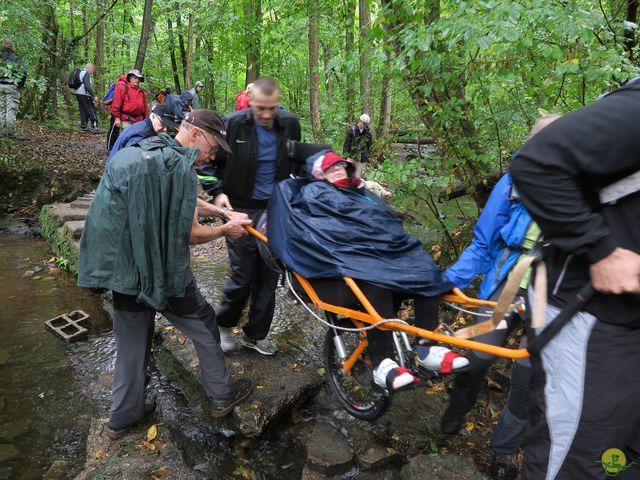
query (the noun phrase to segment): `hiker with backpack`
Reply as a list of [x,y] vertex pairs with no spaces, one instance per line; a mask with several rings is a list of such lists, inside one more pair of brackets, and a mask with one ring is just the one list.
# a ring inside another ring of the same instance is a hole
[[[68,86],[74,90],[74,94],[78,102],[80,117],[80,131],[84,132],[88,131],[92,133],[102,133],[105,131],[98,127],[98,122],[93,103],[99,101],[93,90],[91,77],[95,72],[95,66],[92,64],[87,64],[83,70],[76,69],[71,72],[68,79]],[[88,122],[91,121],[91,128],[88,130]]]
[[5,135],[17,139],[22,139],[22,136],[17,133],[15,129],[16,121],[16,113],[20,104],[20,95],[19,90],[24,86],[26,79],[26,69],[23,63],[13,49],[11,39],[5,38],[0,53],[0,135]]
[[343,155],[355,161],[356,169],[356,177],[361,178],[365,163],[368,161],[371,155],[372,141],[372,136],[370,128],[370,116],[362,113],[357,124],[349,128],[343,147]]

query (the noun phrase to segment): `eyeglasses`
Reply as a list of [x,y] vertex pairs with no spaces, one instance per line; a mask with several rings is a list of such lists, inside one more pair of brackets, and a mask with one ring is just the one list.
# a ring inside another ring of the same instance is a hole
[[217,152],[219,148],[219,145],[212,145],[210,141],[208,140],[204,131],[200,130],[201,135],[205,138],[205,140],[209,146],[209,148],[207,151],[208,154],[211,154]]
[[347,162],[340,161],[333,164],[325,170],[328,172],[331,172],[338,168],[347,168]]

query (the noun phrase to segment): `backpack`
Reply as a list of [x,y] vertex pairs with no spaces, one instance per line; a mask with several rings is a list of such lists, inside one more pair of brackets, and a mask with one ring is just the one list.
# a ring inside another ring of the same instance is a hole
[[108,90],[102,99],[102,103],[107,103],[113,100],[114,95],[115,91],[115,87],[117,82],[115,82],[110,85]]
[[80,69],[76,68],[76,69],[72,70],[69,74],[67,83],[69,88],[74,89],[78,89],[82,84],[82,82],[80,78]]

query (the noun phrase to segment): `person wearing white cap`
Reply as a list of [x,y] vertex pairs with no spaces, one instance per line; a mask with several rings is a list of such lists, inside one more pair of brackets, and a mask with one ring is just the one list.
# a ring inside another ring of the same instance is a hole
[[193,110],[201,108],[199,102],[199,96],[200,92],[204,89],[204,84],[200,81],[196,81],[194,85],[194,87],[189,90],[193,95],[194,97],[192,102],[192,106]]
[[349,128],[343,148],[343,155],[356,162],[356,176],[361,177],[364,165],[369,159],[371,155],[372,135],[369,126],[370,122],[370,118],[368,114],[362,114],[357,124]]

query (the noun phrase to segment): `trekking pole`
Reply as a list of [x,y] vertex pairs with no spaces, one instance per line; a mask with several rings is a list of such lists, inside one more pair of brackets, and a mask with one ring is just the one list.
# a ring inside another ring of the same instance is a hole
[[582,308],[596,293],[591,282],[587,282],[572,300],[568,302],[562,310],[542,331],[531,343],[526,350],[532,355],[537,355],[553,338]]

